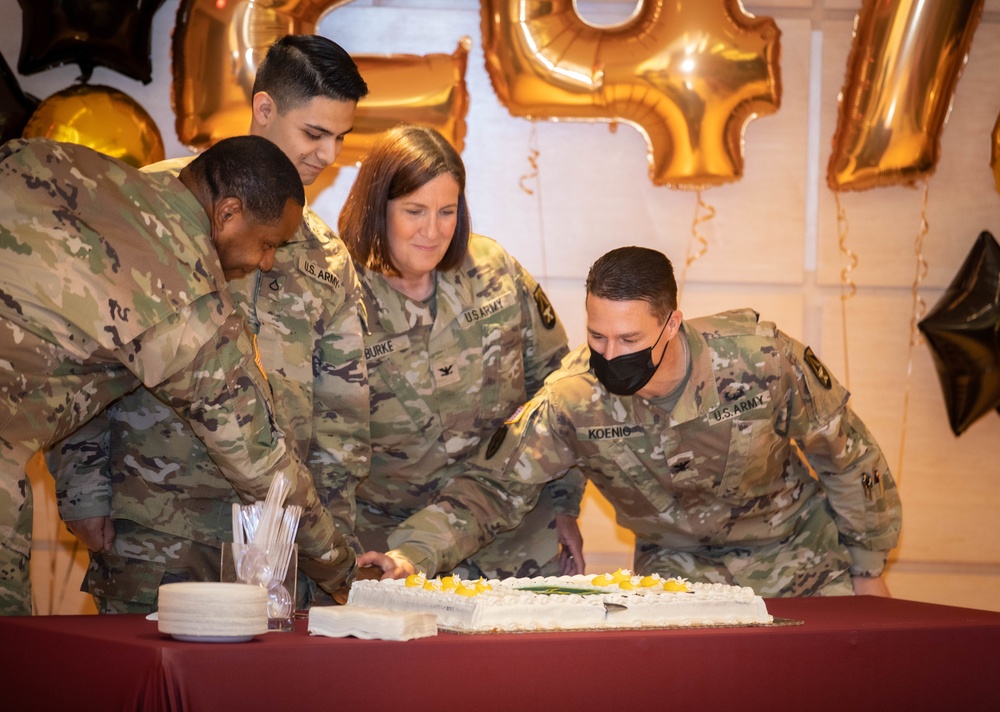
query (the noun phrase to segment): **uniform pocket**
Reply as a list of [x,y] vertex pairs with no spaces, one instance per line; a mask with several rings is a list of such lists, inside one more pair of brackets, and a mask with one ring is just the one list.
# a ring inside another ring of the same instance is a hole
[[158,563],[108,552],[91,553],[91,561],[86,575],[87,591],[97,597],[150,605],[155,604],[158,593],[158,588],[165,574],[166,564],[162,562]]
[[524,369],[520,328],[516,324],[504,323],[485,323],[481,325],[482,345],[482,390],[480,404],[480,413],[483,423],[487,424],[498,418],[506,418],[512,410],[528,399],[524,386]]
[[[605,446],[606,455],[613,463],[612,467],[605,468],[605,473],[612,480],[610,487],[620,491],[615,499],[625,510],[634,515],[646,515],[651,510],[658,512],[666,512],[674,503],[674,498],[670,490],[651,469],[646,466],[639,455],[630,448],[626,441],[617,441]],[[666,477],[666,466],[664,462],[663,468]]]

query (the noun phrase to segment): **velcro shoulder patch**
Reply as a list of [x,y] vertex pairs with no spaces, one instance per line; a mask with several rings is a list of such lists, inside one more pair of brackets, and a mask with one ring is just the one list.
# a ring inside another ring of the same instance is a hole
[[553,307],[550,301],[540,285],[535,288],[533,296],[542,323],[545,328],[550,330],[554,328],[556,324],[556,315]]
[[314,260],[311,260],[306,257],[301,257],[298,261],[297,266],[300,272],[317,281],[336,289],[342,289],[343,285],[340,277],[328,269],[328,266]]
[[805,361],[812,371],[821,385],[829,391],[832,387],[832,380],[830,374],[822,363],[814,353],[810,347],[806,347],[804,354]]

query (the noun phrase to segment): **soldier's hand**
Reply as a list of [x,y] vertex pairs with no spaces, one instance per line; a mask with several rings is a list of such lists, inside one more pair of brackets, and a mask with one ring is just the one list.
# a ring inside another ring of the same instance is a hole
[[114,525],[109,515],[101,516],[66,522],[68,529],[92,552],[109,551],[115,538]]
[[583,553],[583,540],[576,518],[566,515],[556,515],[555,520],[559,543],[561,548],[559,556],[560,571],[561,575],[576,575],[585,573],[585,561]]
[[382,570],[381,580],[404,578],[417,572],[413,563],[401,555],[391,551],[384,554],[379,552],[369,551],[358,557],[357,561],[359,569],[368,566],[373,566]]

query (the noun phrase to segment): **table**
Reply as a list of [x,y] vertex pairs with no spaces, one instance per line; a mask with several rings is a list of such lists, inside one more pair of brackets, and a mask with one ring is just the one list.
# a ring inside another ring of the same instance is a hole
[[230,711],[367,710],[486,712],[493,710],[603,710],[752,711],[817,710],[944,711],[1000,710],[1000,613],[864,596],[767,600],[769,611],[779,618],[801,621],[801,625],[731,628],[467,635],[448,633],[404,643],[309,636],[303,619],[292,633],[270,633],[240,644],[184,643],[159,634],[156,623],[139,616],[0,617],[0,709],[12,712],[24,710],[144,710]]

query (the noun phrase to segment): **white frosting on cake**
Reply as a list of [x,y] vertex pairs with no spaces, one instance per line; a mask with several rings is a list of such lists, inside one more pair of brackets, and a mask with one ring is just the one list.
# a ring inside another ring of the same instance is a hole
[[[599,577],[587,575],[493,580],[486,582],[461,582],[450,577],[428,582],[421,577],[404,580],[360,580],[353,583],[347,604],[394,610],[436,613],[439,627],[461,631],[496,631],[561,630],[763,624],[772,622],[763,600],[749,588],[716,584],[689,583],[681,579],[633,576],[626,570]],[[596,590],[600,593],[542,593],[524,590],[529,587]],[[463,590],[464,595],[455,592],[456,587]]]
[[242,583],[200,582],[180,582],[160,585],[158,596],[158,630],[166,634],[196,637],[240,637],[257,635],[268,631],[267,601],[268,593],[264,588]]

